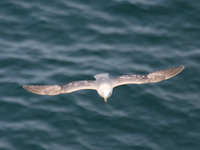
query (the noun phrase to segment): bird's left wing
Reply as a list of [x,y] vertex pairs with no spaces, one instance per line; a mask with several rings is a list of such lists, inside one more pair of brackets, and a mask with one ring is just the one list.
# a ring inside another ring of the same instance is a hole
[[133,74],[131,75],[126,75],[120,76],[116,78],[112,79],[113,85],[114,87],[119,86],[125,84],[140,84],[151,83],[160,82],[160,81],[168,79],[173,77],[179,73],[184,69],[184,66],[179,66],[181,67],[178,67],[162,70],[154,72],[144,75]]
[[96,90],[95,81],[91,81],[86,80],[82,81],[77,81],[71,82],[67,84],[63,85],[24,85],[23,88],[30,92],[41,95],[55,95],[67,93],[70,93],[75,91],[87,89],[91,89]]

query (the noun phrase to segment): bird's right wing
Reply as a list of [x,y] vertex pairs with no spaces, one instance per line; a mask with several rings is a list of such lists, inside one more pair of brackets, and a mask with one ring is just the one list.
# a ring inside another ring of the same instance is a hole
[[69,93],[80,90],[89,89],[91,89],[96,90],[95,81],[90,81],[87,80],[83,81],[79,81],[71,82],[67,84],[63,85],[24,85],[23,88],[30,92],[41,95],[56,95],[60,94]]
[[119,77],[113,79],[112,82],[113,80],[113,85],[114,87],[119,86],[125,84],[139,84],[152,83],[159,82],[163,80],[169,79],[169,78],[173,77],[179,73],[184,69],[184,66],[179,66],[181,67],[177,67],[163,70],[154,72],[144,75],[140,75],[136,74],[128,75],[119,76]]

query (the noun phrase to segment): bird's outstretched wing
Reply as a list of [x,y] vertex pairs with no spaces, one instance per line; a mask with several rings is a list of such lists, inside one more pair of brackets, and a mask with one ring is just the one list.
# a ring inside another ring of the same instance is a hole
[[23,88],[30,92],[41,95],[56,95],[60,94],[69,93],[80,90],[88,89],[92,89],[95,90],[96,88],[94,81],[90,81],[86,80],[84,81],[79,81],[71,82],[67,84],[63,85],[24,85]]
[[179,73],[184,69],[184,66],[179,66],[181,67],[177,67],[164,70],[154,72],[144,75],[139,75],[135,74],[129,75],[125,75],[117,77],[112,80],[113,81],[113,85],[114,87],[119,86],[125,84],[139,84],[152,83],[159,82],[163,80],[169,79],[169,78],[173,77]]

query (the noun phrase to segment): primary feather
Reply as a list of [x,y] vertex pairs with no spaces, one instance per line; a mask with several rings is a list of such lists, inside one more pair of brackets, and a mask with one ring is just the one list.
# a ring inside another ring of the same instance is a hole
[[24,85],[23,88],[30,92],[41,95],[56,95],[60,94],[69,93],[79,90],[87,89],[91,89],[95,90],[96,88],[95,83],[94,85],[94,81],[90,81],[86,80],[84,81],[79,81],[71,82],[67,84],[63,85]]
[[179,66],[181,67],[177,67],[163,70],[158,71],[143,75],[138,74],[126,75],[120,76],[116,78],[113,79],[112,82],[113,80],[113,85],[114,87],[119,86],[125,84],[138,84],[153,83],[162,81],[170,78],[173,77],[179,73],[184,69],[184,66]]

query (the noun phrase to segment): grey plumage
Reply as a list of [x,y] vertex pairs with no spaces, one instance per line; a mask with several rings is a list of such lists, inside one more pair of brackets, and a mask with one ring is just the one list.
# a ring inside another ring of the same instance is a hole
[[134,74],[130,75],[126,75],[120,76],[116,78],[113,79],[114,85],[114,87],[125,84],[139,84],[152,83],[159,82],[163,80],[169,79],[169,78],[173,77],[179,73],[184,69],[184,66],[179,66],[181,67],[178,67],[162,70],[150,73],[143,75]]
[[137,84],[154,83],[162,81],[170,78],[173,77],[179,73],[184,69],[184,66],[179,66],[181,67],[177,67],[158,71],[150,73],[143,75],[136,74],[126,75],[120,76],[110,80],[107,73],[103,74],[98,74],[93,77],[97,80],[90,81],[92,80],[77,81],[68,83],[69,84],[61,85],[24,85],[23,88],[30,92],[41,95],[56,95],[60,94],[69,93],[80,90],[88,89],[97,90],[98,94],[105,99],[105,102],[107,102],[107,98],[111,96],[113,88],[117,86],[123,85],[126,84]]
[[63,85],[24,85],[23,88],[30,92],[41,95],[56,95],[60,94],[69,93],[79,90],[87,89],[91,89],[95,90],[96,88],[94,82],[95,81],[74,81],[76,82],[71,82],[67,84]]

